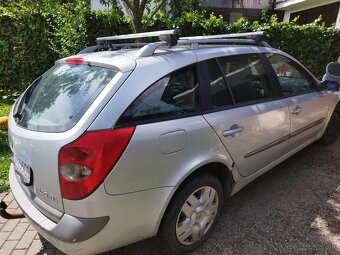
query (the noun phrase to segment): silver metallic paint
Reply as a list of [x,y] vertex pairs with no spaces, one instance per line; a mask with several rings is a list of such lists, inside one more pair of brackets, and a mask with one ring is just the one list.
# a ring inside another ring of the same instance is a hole
[[[192,173],[206,164],[218,162],[223,164],[231,171],[235,184],[232,191],[232,195],[250,182],[287,158],[319,138],[323,133],[335,106],[339,101],[339,92],[322,95],[303,95],[296,98],[289,98],[207,114],[140,125],[136,129],[131,141],[121,158],[104,182],[93,194],[82,200],[61,200],[62,204],[58,206],[38,195],[45,208],[39,211],[27,197],[31,192],[16,179],[13,169],[10,170],[10,185],[17,188],[13,192],[21,207],[30,216],[42,235],[62,251],[72,254],[92,254],[113,249],[156,235],[163,215],[173,195],[181,183]],[[71,130],[61,133],[44,133],[25,130],[16,126],[11,116],[9,122],[9,132],[13,150],[26,163],[30,163],[37,177],[38,186],[60,199],[60,194],[57,173],[57,154],[60,147],[76,139],[86,130],[99,130],[113,127],[122,113],[138,95],[158,79],[178,68],[209,58],[235,54],[273,52],[289,56],[281,51],[269,48],[245,46],[208,46],[196,50],[174,49],[158,49],[155,55],[145,58],[134,58],[136,51],[130,50],[82,55],[86,61],[120,69],[124,74],[120,72],[98,97],[77,124]],[[71,245],[51,236],[53,229],[64,212],[77,217],[94,218],[109,216],[110,220],[103,230],[90,239]],[[244,155],[271,143],[320,118],[326,118],[324,123],[308,130],[292,139],[245,159]],[[183,130],[187,138],[187,146],[178,141],[168,147],[161,141],[161,136],[169,134]],[[223,137],[223,132],[234,124],[241,124],[244,128],[238,137]],[[290,119],[293,118],[290,111],[297,104],[302,107],[302,119],[294,118],[291,129]],[[52,214],[53,210],[58,216],[52,221],[43,214]],[[45,154],[52,158],[41,157],[42,147]],[[35,185],[32,189],[33,195],[37,194]]]

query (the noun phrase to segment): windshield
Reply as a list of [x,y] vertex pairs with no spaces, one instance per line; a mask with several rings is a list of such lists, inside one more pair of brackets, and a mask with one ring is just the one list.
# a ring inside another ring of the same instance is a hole
[[116,70],[88,65],[57,64],[44,74],[30,93],[23,106],[21,116],[18,121],[18,125],[31,130],[37,131],[62,132],[70,129],[78,122],[88,108],[103,89],[113,78],[117,74]]

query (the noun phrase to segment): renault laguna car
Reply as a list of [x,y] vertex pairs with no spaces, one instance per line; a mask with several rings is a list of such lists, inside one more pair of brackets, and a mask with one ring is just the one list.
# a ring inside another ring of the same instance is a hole
[[[53,67],[31,84],[15,103],[9,117],[9,143],[13,153],[10,169],[10,185],[15,198],[25,215],[41,235],[59,249],[68,254],[93,254],[115,249],[134,242],[157,235],[164,246],[177,253],[192,251],[201,245],[211,234],[221,212],[224,199],[236,193],[248,183],[316,140],[326,144],[334,142],[339,134],[340,120],[339,86],[330,91],[295,59],[282,51],[272,48],[260,39],[262,32],[193,37],[178,37],[178,29],[146,33],[98,38],[99,44],[85,49],[77,55],[58,60]],[[149,43],[124,43],[120,40],[159,36],[160,41]]]

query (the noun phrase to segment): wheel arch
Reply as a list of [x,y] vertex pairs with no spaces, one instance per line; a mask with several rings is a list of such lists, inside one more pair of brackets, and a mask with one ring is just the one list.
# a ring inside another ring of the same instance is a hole
[[214,162],[209,162],[197,167],[196,169],[192,171],[187,175],[182,178],[176,187],[175,187],[163,209],[162,214],[159,218],[159,221],[157,225],[157,233],[162,223],[165,215],[167,211],[174,199],[174,197],[180,189],[193,179],[200,175],[206,174],[210,174],[216,177],[222,183],[223,190],[225,197],[231,196],[230,195],[233,187],[235,183],[233,175],[231,169],[225,164],[221,162],[216,161]]
[[337,112],[340,116],[340,98],[339,100],[335,106],[333,111]]

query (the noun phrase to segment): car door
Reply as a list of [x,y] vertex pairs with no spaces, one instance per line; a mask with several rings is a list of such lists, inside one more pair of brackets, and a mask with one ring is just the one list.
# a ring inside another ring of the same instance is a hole
[[306,142],[307,143],[314,139],[318,132],[324,127],[328,112],[329,98],[326,93],[319,92],[315,88],[314,81],[315,79],[301,66],[292,59],[282,55],[276,54],[266,54],[266,57],[273,68],[282,91],[282,95],[289,108],[291,121],[290,141],[289,142],[290,149],[293,149]]
[[206,61],[208,82],[210,102],[210,112],[203,115],[213,128],[223,143],[233,159],[239,171],[242,176],[248,176],[263,168],[286,153],[288,143],[290,127],[290,114],[287,106],[284,101],[277,99],[275,91],[272,87],[258,55],[256,54],[245,54],[247,55],[230,56]]

